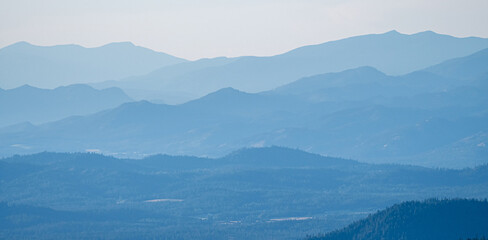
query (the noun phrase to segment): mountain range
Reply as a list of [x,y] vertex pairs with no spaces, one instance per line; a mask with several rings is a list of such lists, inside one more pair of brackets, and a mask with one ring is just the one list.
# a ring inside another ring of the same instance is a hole
[[391,32],[365,35],[301,47],[279,55],[263,57],[247,56],[231,58],[223,57],[190,61],[125,42],[89,48],[76,45],[36,46],[23,41],[0,49],[0,239],[257,239],[302,239],[313,240],[358,239],[484,239],[488,234],[488,122],[488,39],[475,37],[459,38],[427,31],[414,34]]
[[301,47],[282,54],[266,57],[257,57],[249,56],[227,59],[228,58],[205,59],[161,68],[148,74],[109,82],[93,84],[96,88],[119,87],[134,99],[157,100],[170,104],[177,104],[201,97],[222,88],[230,87],[247,92],[255,92],[266,91],[294,81],[300,78],[331,72],[338,72],[364,66],[371,66],[389,75],[402,75],[434,65],[453,58],[466,56],[483,49],[488,48],[488,39],[471,37],[467,38],[458,38],[429,31],[408,35],[393,31],[381,34],[373,34],[354,37],[313,45]]
[[[0,130],[1,151],[4,155],[44,151],[84,151],[88,149],[97,149],[103,153],[137,157],[155,153],[186,154],[201,156],[221,156],[241,147],[254,147],[276,145],[294,147],[326,155],[349,158],[370,162],[396,162],[441,167],[466,167],[486,163],[488,135],[487,94],[488,69],[484,66],[488,58],[488,50],[483,50],[466,57],[452,60],[401,76],[390,76],[368,66],[336,73],[329,73],[301,79],[273,90],[259,93],[247,93],[231,88],[225,88],[196,100],[179,105],[155,104],[145,101],[124,104],[119,107],[87,116],[73,117],[29,128],[5,128]],[[481,64],[471,64],[472,60]]]
[[0,88],[8,89],[19,87],[26,84],[37,87],[44,88],[54,88],[73,84],[88,83],[124,78],[136,75],[146,74],[161,67],[179,63],[186,62],[186,60],[163,53],[154,51],[143,47],[136,46],[129,42],[112,43],[99,47],[91,48],[87,48],[77,45],[37,46],[26,42],[19,42],[0,49]]
[[17,88],[6,90],[0,89],[0,114],[3,118],[0,118],[0,127],[16,124],[39,124],[62,119],[74,115],[83,115],[92,114],[104,110],[117,107],[123,103],[134,101],[120,89],[113,88],[97,90],[87,85],[78,84],[64,87],[59,87],[55,89],[42,89],[26,85]]

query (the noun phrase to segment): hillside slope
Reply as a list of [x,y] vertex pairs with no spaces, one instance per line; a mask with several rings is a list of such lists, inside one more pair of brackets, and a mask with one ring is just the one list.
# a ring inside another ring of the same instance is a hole
[[421,202],[406,202],[399,204],[378,212],[348,226],[343,229],[332,232],[320,237],[312,237],[307,239],[322,240],[375,240],[379,239],[388,240],[396,240],[400,239],[407,240],[455,239],[464,239],[484,236],[488,236],[488,221],[485,220],[488,215],[488,203],[486,200],[482,201],[461,199],[447,200],[437,200],[433,199]]

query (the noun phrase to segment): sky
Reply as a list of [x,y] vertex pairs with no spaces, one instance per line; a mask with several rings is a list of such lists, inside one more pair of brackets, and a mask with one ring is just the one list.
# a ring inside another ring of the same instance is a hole
[[282,53],[301,46],[320,43],[358,35],[387,32],[393,30],[409,34],[428,30],[460,37],[474,36],[488,38],[488,0],[238,0],[141,0],[135,1],[119,0],[0,0],[0,48],[22,40],[37,45],[46,46],[64,44],[76,44],[88,47],[96,47],[112,42],[129,41],[137,45],[191,60],[222,56],[232,57],[249,55],[260,56],[268,56]]

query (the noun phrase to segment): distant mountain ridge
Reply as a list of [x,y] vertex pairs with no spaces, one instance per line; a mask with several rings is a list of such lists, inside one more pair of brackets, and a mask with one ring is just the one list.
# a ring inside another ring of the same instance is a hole
[[180,103],[203,96],[222,88],[230,87],[247,92],[257,92],[270,90],[301,78],[331,72],[338,72],[364,66],[370,66],[389,75],[401,75],[437,64],[449,59],[466,56],[483,49],[488,48],[488,39],[478,38],[458,38],[428,31],[409,35],[393,31],[381,34],[374,34],[358,36],[320,44],[301,47],[285,53],[268,57],[244,57],[229,59],[207,59],[200,61],[189,62],[163,68],[149,74],[132,78],[92,85],[98,87],[107,87],[114,86],[122,88],[132,97],[136,99],[159,99],[168,104]]
[[422,202],[414,201],[397,204],[384,210],[371,215],[342,229],[331,232],[321,237],[311,237],[306,239],[313,240],[375,240],[379,239],[388,240],[399,240],[397,239],[412,240],[451,239],[467,239],[480,237],[488,235],[488,223],[485,218],[488,214],[488,202],[486,201],[464,199],[442,200],[431,199]]
[[0,118],[0,127],[25,122],[29,122],[34,124],[38,124],[62,119],[74,115],[85,115],[116,107],[123,103],[133,101],[120,88],[113,88],[97,90],[87,85],[78,84],[52,89],[43,89],[25,85],[17,88],[6,90],[0,89],[0,114],[3,118]]
[[[486,163],[488,137],[488,83],[488,69],[482,64],[470,64],[466,67],[465,62],[484,62],[488,57],[483,50],[445,65],[448,61],[435,66],[436,72],[431,72],[428,68],[400,76],[390,76],[370,67],[362,67],[341,72],[324,74],[301,79],[277,89],[260,93],[248,93],[232,88],[224,88],[198,99],[178,105],[155,104],[145,101],[124,104],[119,107],[83,117],[73,117],[33,127],[25,126],[0,129],[0,152],[5,156],[18,153],[31,153],[41,151],[84,151],[88,149],[98,149],[104,153],[137,157],[156,153],[181,154],[201,156],[222,156],[238,148],[276,145],[298,148],[317,153],[375,163],[394,162],[436,167],[462,168]],[[454,69],[459,74],[444,78],[443,73]],[[463,77],[467,70],[481,77]]]
[[137,75],[146,74],[161,67],[179,63],[186,62],[186,60],[163,53],[137,46],[129,42],[111,43],[100,47],[88,48],[76,45],[38,46],[25,42],[19,42],[0,49],[0,88],[15,88],[26,84],[43,88],[53,88],[65,85],[94,82],[101,81],[124,78]]
[[488,48],[477,52],[469,56],[469,58],[463,57],[448,60],[442,63],[425,69],[425,71],[429,72],[434,73],[441,76],[451,78],[460,78],[468,80],[471,80],[482,77],[486,77],[488,73]]

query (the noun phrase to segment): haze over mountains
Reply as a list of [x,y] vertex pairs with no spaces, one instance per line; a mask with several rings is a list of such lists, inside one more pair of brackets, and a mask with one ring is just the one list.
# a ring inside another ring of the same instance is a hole
[[326,43],[298,48],[283,54],[269,57],[243,57],[231,59],[208,59],[165,67],[146,75],[118,81],[112,81],[102,84],[95,84],[96,87],[120,87],[133,98],[150,100],[159,99],[168,104],[180,103],[200,97],[226,87],[230,87],[247,92],[257,92],[269,90],[291,82],[303,77],[330,72],[337,72],[364,66],[371,66],[389,75],[400,75],[431,66],[452,58],[463,57],[488,47],[488,39],[476,38],[457,38],[428,31],[410,35],[393,31],[382,34],[375,34],[359,36]]
[[330,72],[336,72],[363,66],[371,66],[389,75],[401,75],[433,65],[449,59],[465,56],[488,47],[488,40],[480,38],[457,38],[428,31],[409,35],[392,31],[382,34],[365,35],[309,46],[301,47],[279,55],[267,57],[251,57],[202,59],[197,61],[189,61],[134,45],[128,42],[114,43],[94,48],[86,48],[76,45],[66,45],[43,47],[21,42],[0,49],[0,88],[8,89],[18,87],[26,84],[42,88],[52,88],[81,83],[90,83],[97,88],[120,87],[132,98],[140,100],[153,100],[170,104],[180,103],[200,97],[222,88],[231,87],[248,92],[258,92],[272,89],[304,77]]
[[131,76],[145,74],[164,66],[185,62],[186,60],[134,45],[128,42],[112,43],[100,47],[92,48],[87,48],[76,45],[62,45],[45,47],[32,45],[26,42],[19,42],[0,49],[0,88],[8,89],[18,87],[26,84],[37,87],[44,88],[54,88],[67,85],[82,83],[88,83],[123,78]]
[[44,151],[84,151],[88,149],[99,149],[102,153],[139,157],[147,154],[162,153],[207,156],[221,156],[239,148],[277,145],[298,148],[326,155],[344,157],[370,162],[396,162],[441,167],[466,167],[486,163],[488,138],[487,91],[488,69],[484,65],[488,60],[488,50],[483,50],[466,57],[450,60],[435,66],[397,77],[386,75],[371,67],[363,67],[336,73],[331,73],[305,78],[273,90],[255,94],[242,92],[231,88],[225,88],[199,99],[175,106],[155,104],[144,101],[125,104],[119,107],[84,117],[72,117],[60,121],[27,128],[12,127],[0,130],[1,151],[4,155]]
[[[110,44],[97,48],[85,48],[73,45],[39,47],[20,42],[0,50],[0,208],[0,238],[13,239],[269,239],[299,239],[309,235],[331,239],[375,239],[464,238],[486,233],[486,224],[476,224],[486,211],[486,201],[464,200],[409,202],[389,208],[373,215],[368,214],[400,202],[433,198],[465,198],[487,199],[488,192],[488,38],[459,38],[428,32],[409,35],[393,32],[360,36],[296,49],[278,56],[203,59],[191,62],[125,43]],[[449,228],[445,235],[431,233],[443,228]],[[474,223],[462,226],[460,220]]]
[[0,89],[0,114],[3,118],[0,118],[0,127],[20,123],[28,122],[34,124],[38,124],[62,119],[74,115],[84,115],[96,113],[96,112],[116,107],[123,103],[134,101],[121,90],[117,88],[113,88],[97,90],[87,85],[78,84],[64,87],[59,87],[52,90],[48,89],[41,89],[26,85],[17,88],[6,90]]

